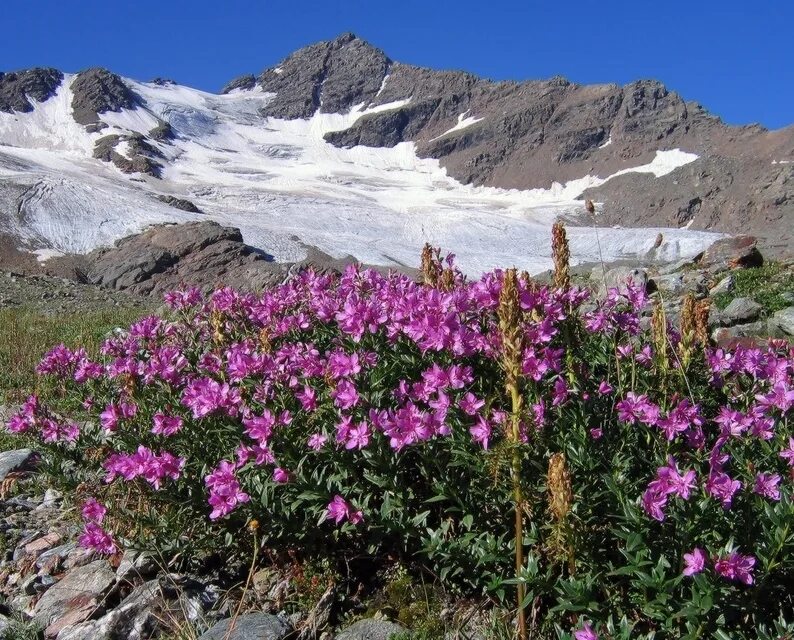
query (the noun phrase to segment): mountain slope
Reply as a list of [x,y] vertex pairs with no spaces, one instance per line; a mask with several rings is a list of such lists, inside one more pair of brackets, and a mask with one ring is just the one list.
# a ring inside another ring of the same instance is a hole
[[[766,159],[767,147],[783,161],[791,157],[790,131],[765,132],[757,128],[730,129],[657,85],[578,87],[562,80],[522,83],[493,83],[465,73],[433,71],[392,62],[380,51],[349,34],[300,50],[272,69],[235,80],[218,96],[164,81],[136,82],[96,68],[72,76],[47,68],[0,75],[0,232],[45,257],[53,252],[86,252],[157,222],[210,219],[241,228],[245,241],[280,260],[300,260],[308,243],[338,257],[349,254],[372,264],[412,264],[426,240],[458,252],[465,268],[474,272],[510,262],[534,271],[549,265],[548,228],[558,215],[583,226],[569,229],[575,255],[581,262],[599,259],[595,231],[581,215],[583,193],[604,202],[599,215],[603,221],[690,228],[665,230],[659,248],[656,229],[601,229],[600,238],[605,259],[644,256],[666,260],[697,253],[714,238],[693,228],[732,229],[740,207],[714,209],[724,199],[753,211],[767,203],[770,219],[780,215],[778,228],[790,231],[792,167]],[[741,146],[745,156],[729,155]],[[688,203],[681,215],[679,201]]]

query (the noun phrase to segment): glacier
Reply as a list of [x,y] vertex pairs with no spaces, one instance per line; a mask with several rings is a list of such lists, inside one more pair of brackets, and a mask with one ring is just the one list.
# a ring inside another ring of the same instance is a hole
[[[653,251],[654,259],[671,261],[696,255],[720,235],[687,229],[595,228],[593,218],[585,218],[581,193],[616,176],[634,172],[662,176],[696,159],[696,155],[673,149],[659,149],[651,162],[604,177],[590,175],[545,189],[513,190],[465,185],[450,177],[437,160],[418,157],[413,142],[403,142],[392,148],[355,147],[343,150],[325,142],[323,134],[348,128],[363,116],[409,104],[411,98],[375,107],[360,103],[344,115],[318,113],[306,120],[282,120],[262,117],[258,110],[274,97],[258,88],[217,95],[174,84],[158,84],[124,80],[143,102],[138,108],[99,114],[106,128],[90,134],[72,118],[70,85],[75,76],[67,74],[56,94],[27,113],[0,113],[0,212],[15,212],[0,218],[0,231],[17,236],[42,259],[60,253],[84,253],[157,223],[209,219],[240,228],[246,242],[283,262],[303,259],[306,245],[313,245],[335,257],[350,255],[367,264],[416,266],[421,247],[427,242],[455,253],[463,270],[472,275],[511,264],[534,273],[550,268],[550,226],[560,217],[576,223],[567,229],[574,263],[599,261],[598,233],[604,260],[641,259]],[[165,157],[161,179],[141,174],[125,174],[111,164],[92,158],[95,141],[109,134],[148,133],[161,120],[169,123],[175,137],[167,143],[151,141]],[[180,211],[157,200],[157,195],[171,195],[193,201],[204,214]],[[458,125],[443,135],[472,124],[476,119],[462,113]],[[661,232],[662,244],[654,248]]]

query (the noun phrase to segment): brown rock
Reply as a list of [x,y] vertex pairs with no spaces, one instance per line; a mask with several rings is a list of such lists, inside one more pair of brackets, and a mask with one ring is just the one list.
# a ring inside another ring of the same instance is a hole
[[721,268],[756,267],[763,265],[763,257],[757,246],[757,237],[744,235],[718,239],[703,254],[699,261],[700,266],[710,268],[716,267]]

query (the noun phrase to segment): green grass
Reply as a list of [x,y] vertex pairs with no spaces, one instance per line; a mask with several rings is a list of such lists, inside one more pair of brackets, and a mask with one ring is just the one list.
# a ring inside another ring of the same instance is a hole
[[787,292],[794,292],[794,268],[786,267],[776,262],[770,262],[760,267],[737,270],[732,272],[735,286],[732,292],[714,296],[714,302],[720,310],[724,309],[733,299],[743,297],[751,298],[763,307],[768,315],[791,305],[781,295]]
[[36,383],[34,370],[42,355],[56,344],[63,343],[72,348],[83,346],[91,353],[96,353],[105,336],[116,327],[126,327],[152,310],[142,308],[110,307],[102,310],[56,315],[45,315],[39,311],[23,308],[12,308],[0,309],[0,402],[18,402],[34,389]]

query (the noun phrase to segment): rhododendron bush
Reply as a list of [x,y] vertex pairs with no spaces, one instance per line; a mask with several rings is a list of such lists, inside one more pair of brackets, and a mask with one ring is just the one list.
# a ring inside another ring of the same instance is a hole
[[[172,554],[235,546],[255,518],[265,547],[315,553],[399,553],[423,563],[447,584],[508,599],[517,584],[533,624],[608,636],[613,621],[625,616],[622,627],[666,637],[704,637],[719,631],[772,637],[794,621],[794,509],[792,503],[794,352],[788,343],[726,351],[710,347],[690,315],[682,328],[669,326],[658,305],[650,321],[647,292],[631,284],[600,299],[558,277],[555,286],[542,286],[525,275],[498,271],[467,282],[449,261],[426,260],[423,282],[351,266],[339,277],[307,271],[257,296],[222,288],[205,297],[193,289],[167,294],[170,312],[142,320],[107,339],[98,357],[58,346],[39,365],[40,389],[7,424],[10,431],[40,437],[49,467],[76,485],[86,527],[80,542],[107,554],[129,545],[154,547]],[[521,568],[515,577],[515,531],[520,535]]]

